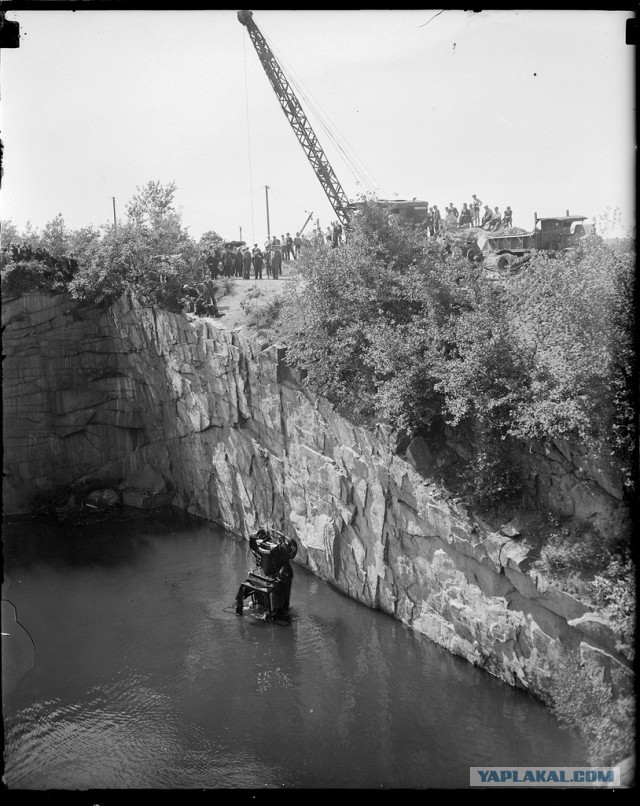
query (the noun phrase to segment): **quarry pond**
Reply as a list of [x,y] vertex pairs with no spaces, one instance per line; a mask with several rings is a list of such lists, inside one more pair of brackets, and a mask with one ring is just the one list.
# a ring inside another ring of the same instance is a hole
[[575,737],[561,729],[550,711],[527,694],[501,682],[392,619],[345,596],[295,563],[291,596],[292,624],[285,626],[236,616],[231,603],[252,562],[248,544],[208,522],[169,509],[150,515],[75,527],[36,520],[17,520],[4,526],[3,641],[3,709],[5,733],[5,783],[10,790],[275,788],[468,788],[470,766],[579,766],[585,763],[585,750]]

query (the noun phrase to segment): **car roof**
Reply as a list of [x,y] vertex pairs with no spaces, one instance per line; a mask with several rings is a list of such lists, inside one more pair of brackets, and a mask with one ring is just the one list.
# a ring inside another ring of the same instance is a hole
[[547,221],[551,220],[556,221],[563,221],[567,222],[580,221],[586,220],[587,216],[575,216],[562,216],[542,217],[538,217],[537,221]]

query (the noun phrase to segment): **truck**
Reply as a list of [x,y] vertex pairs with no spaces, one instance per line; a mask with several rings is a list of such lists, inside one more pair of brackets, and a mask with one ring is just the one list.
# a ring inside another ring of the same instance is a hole
[[469,260],[483,263],[487,268],[494,267],[501,271],[519,267],[528,260],[534,251],[544,250],[554,254],[573,247],[586,233],[584,222],[587,217],[580,215],[570,215],[568,209],[565,216],[547,217],[538,217],[535,212],[534,229],[529,232],[525,231],[514,233],[477,229],[467,235],[464,246],[465,254]]

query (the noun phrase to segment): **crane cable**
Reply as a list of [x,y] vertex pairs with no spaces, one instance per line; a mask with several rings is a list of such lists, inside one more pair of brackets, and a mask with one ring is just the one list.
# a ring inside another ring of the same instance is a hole
[[[360,159],[356,156],[344,137],[340,134],[335,126],[319,103],[314,100],[310,93],[294,75],[290,67],[287,63],[287,77],[289,81],[312,112],[320,127],[335,146],[344,163],[358,184],[373,192],[377,183],[372,174],[368,171]],[[282,55],[278,53],[278,58],[286,63]]]
[[310,93],[296,77],[291,67],[286,60],[262,30],[263,36],[276,56],[285,75],[290,84],[294,87],[314,114],[320,126],[335,145],[346,166],[353,176],[356,182],[373,193],[376,188],[380,188],[380,184],[372,173],[355,153],[346,140],[340,133],[323,108],[313,98]]
[[245,91],[246,116],[247,126],[248,165],[250,192],[251,220],[251,229],[252,235],[251,242],[255,243],[254,209],[253,196],[252,164],[251,151],[250,119],[249,118],[249,101],[247,71],[246,48],[246,37],[243,31],[243,47],[244,69]]

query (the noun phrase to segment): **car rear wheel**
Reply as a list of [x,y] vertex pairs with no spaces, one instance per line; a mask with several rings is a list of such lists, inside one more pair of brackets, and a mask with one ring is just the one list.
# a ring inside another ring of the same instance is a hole
[[506,253],[499,256],[497,264],[497,268],[501,271],[505,271],[509,269],[514,259],[514,255]]

